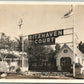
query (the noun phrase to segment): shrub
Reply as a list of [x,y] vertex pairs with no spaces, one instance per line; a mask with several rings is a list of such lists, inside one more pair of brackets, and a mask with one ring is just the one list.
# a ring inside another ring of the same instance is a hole
[[19,69],[18,67],[16,70],[17,73],[20,73],[21,71],[20,67]]
[[81,68],[83,66],[79,63],[76,63],[75,66],[75,68]]

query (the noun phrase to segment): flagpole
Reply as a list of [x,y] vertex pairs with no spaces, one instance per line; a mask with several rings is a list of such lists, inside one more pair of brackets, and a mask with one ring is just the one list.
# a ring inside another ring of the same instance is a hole
[[67,18],[71,16],[72,12],[73,14],[74,12],[72,21],[73,23],[72,35],[72,39],[73,51],[73,77],[75,77],[75,32],[74,34],[75,30],[75,22],[74,24],[75,20],[75,4],[72,4],[71,6],[71,10],[65,14],[63,18]]
[[73,77],[75,77],[75,4],[73,4],[73,13],[74,11],[73,18],[73,36],[72,34],[73,38],[72,36],[73,40]]

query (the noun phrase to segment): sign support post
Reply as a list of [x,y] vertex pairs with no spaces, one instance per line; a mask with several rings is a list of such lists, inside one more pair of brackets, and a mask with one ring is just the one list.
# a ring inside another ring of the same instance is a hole
[[[75,15],[73,13],[73,36],[72,34],[73,38],[72,36],[73,40],[73,61],[74,59],[73,64],[73,77],[75,77],[75,27],[74,23],[75,19]],[[73,11],[75,14],[75,5],[73,3]]]
[[[22,43],[22,48],[21,46],[22,50],[22,60],[21,58],[22,66],[22,70],[23,72],[24,60],[24,41],[23,36],[23,32],[21,33]],[[20,30],[23,24],[22,25],[23,21],[21,18],[19,26],[19,30]]]
[[22,72],[24,69],[23,70],[24,65],[24,43],[23,34],[22,37]]

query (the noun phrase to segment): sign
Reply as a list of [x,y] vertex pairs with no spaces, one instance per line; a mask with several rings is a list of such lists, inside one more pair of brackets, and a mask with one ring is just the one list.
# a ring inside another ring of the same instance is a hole
[[57,36],[62,36],[63,34],[63,29],[59,30],[57,30],[48,32],[40,33],[36,34],[28,35],[28,40],[34,44],[35,45],[48,45],[55,44],[55,38],[59,37]]

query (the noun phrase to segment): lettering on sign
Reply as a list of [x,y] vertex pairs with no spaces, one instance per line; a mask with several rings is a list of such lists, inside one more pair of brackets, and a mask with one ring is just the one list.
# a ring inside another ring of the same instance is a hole
[[[37,45],[41,44],[39,45],[44,45],[42,44],[47,45],[55,44],[55,38],[59,36],[62,36],[63,34],[63,29],[61,30],[57,30],[48,32],[40,33],[36,34],[28,35],[28,39],[30,42],[33,42],[33,44]],[[31,40],[32,41],[30,41],[30,40]]]

